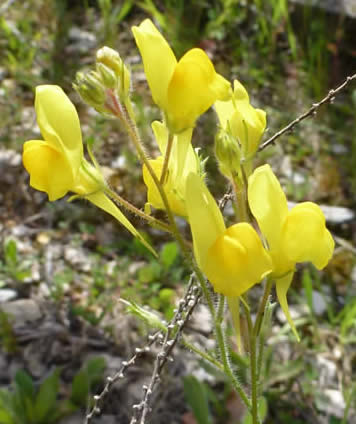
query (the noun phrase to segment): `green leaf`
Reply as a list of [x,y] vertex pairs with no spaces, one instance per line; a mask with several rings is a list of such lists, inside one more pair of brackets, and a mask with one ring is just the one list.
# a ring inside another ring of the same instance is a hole
[[143,267],[139,270],[138,277],[140,282],[143,283],[150,283],[159,277],[161,269],[159,264],[157,262],[153,262]]
[[33,381],[29,374],[26,371],[22,370],[18,370],[15,376],[16,391],[20,395],[23,406],[26,406],[27,400],[29,401],[32,406],[34,400],[35,394],[35,387],[33,383]]
[[31,271],[29,270],[17,270],[14,272],[14,276],[16,280],[21,281],[25,280],[26,278],[31,276]]
[[89,378],[87,372],[83,369],[77,373],[73,380],[72,386],[72,390],[71,394],[70,399],[75,405],[82,406],[86,405],[89,394],[90,387],[89,382]]
[[14,414],[14,412],[11,407],[12,403],[12,398],[11,394],[8,390],[4,389],[0,389],[0,424],[18,424]]
[[212,421],[210,415],[207,392],[205,385],[197,380],[194,376],[188,376],[184,378],[184,394],[187,401],[193,412],[194,416],[199,424],[212,424]]
[[105,358],[101,357],[96,357],[89,359],[86,365],[87,374],[88,374],[89,383],[90,387],[91,387],[99,382],[102,378],[105,369],[107,365]]
[[[259,399],[258,408],[258,415],[260,419],[261,422],[263,423],[266,418],[268,409],[268,406],[266,398],[262,397]],[[253,422],[252,417],[250,413],[246,413],[242,422],[242,424],[253,424]]]
[[170,243],[165,243],[160,253],[160,259],[162,264],[166,270],[170,268],[178,257],[179,250],[176,242],[168,242]]
[[0,424],[17,424],[13,418],[12,417],[10,413],[0,407]]
[[6,263],[11,266],[15,266],[17,263],[17,246],[15,241],[11,239],[5,243],[4,254]]
[[55,407],[56,402],[59,388],[59,381],[60,369],[56,369],[41,385],[35,401],[35,419],[36,424],[47,424],[46,421],[48,417],[52,412]]

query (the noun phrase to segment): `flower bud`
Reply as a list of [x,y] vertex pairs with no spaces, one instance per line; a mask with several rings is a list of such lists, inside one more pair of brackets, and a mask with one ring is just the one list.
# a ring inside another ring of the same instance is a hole
[[106,46],[97,51],[96,58],[97,66],[103,65],[110,70],[116,75],[117,80],[117,84],[118,94],[121,100],[125,100],[128,96],[130,91],[130,72],[121,58],[118,52]]
[[239,172],[240,166],[241,153],[240,148],[237,142],[233,136],[221,129],[216,136],[215,141],[215,151],[216,157],[218,161],[219,167],[221,173],[228,178]]
[[100,75],[96,71],[92,71],[86,74],[82,72],[77,72],[76,76],[76,80],[73,84],[74,89],[76,90],[83,100],[86,103],[94,108],[102,110],[106,100],[106,95],[105,88],[101,81]]
[[96,66],[97,71],[99,74],[101,78],[103,84],[106,88],[110,88],[111,89],[116,88],[118,81],[117,77],[114,71],[107,66],[102,63],[97,63]]
[[116,74],[119,74],[121,70],[122,64],[122,60],[118,52],[106,46],[103,47],[97,51],[96,56],[96,61],[97,63],[101,63],[105,65],[109,68],[113,70]]

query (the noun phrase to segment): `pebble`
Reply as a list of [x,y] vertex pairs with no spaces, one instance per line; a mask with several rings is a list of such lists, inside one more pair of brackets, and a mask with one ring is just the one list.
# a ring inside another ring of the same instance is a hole
[[65,260],[69,262],[71,265],[85,272],[89,272],[91,268],[91,262],[88,256],[83,250],[84,249],[75,248],[71,246],[69,246],[65,248],[64,252],[64,256]]
[[13,321],[15,325],[22,325],[27,322],[36,321],[41,318],[42,314],[39,307],[37,303],[31,299],[22,299],[3,303],[0,307],[2,311],[9,315],[9,318]]
[[324,389],[323,392],[323,396],[319,398],[316,396],[317,407],[323,412],[329,415],[332,415],[338,418],[343,418],[345,407],[345,401],[342,392],[338,390],[334,389]]
[[0,303],[8,302],[16,298],[17,297],[17,293],[15,290],[11,289],[0,289]]

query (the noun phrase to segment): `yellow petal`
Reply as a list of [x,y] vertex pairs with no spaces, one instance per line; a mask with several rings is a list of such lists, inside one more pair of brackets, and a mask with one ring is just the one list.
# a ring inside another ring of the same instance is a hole
[[311,202],[305,202],[295,206],[289,213],[282,229],[282,247],[289,259],[296,263],[301,262],[310,261],[319,269],[324,268],[332,257],[334,246],[334,242],[329,231],[325,227],[325,218],[319,206]]
[[[144,182],[148,189],[148,202],[152,205],[157,209],[164,209],[164,206],[161,197],[157,188],[152,178],[145,165],[143,165],[143,178]],[[156,159],[152,160],[148,160],[151,166],[158,179],[160,178],[162,172],[163,164],[163,156],[161,156]]]
[[279,302],[282,309],[298,341],[300,341],[300,339],[293,321],[289,311],[289,309],[286,295],[292,281],[294,273],[290,272],[283,277],[276,280],[276,291]]
[[[184,193],[178,190],[182,189],[180,182],[172,178],[168,170],[168,176],[164,185],[164,190],[166,194],[168,202],[173,213],[177,215],[185,217],[186,213],[184,198]],[[147,197],[149,203],[157,209],[165,210],[165,207],[158,190],[152,178],[145,165],[143,167],[143,178],[148,190]],[[161,175],[163,166],[163,155],[154,160],[148,160],[159,180]]]
[[186,206],[193,239],[195,257],[199,266],[205,261],[210,248],[216,240],[225,230],[225,226],[222,215],[214,199],[206,187],[200,176],[191,172],[187,177],[186,190]]
[[246,101],[248,104],[249,102],[249,96],[247,91],[243,85],[237,80],[234,80],[233,87],[233,96],[236,101]]
[[158,255],[153,248],[149,244],[141,235],[130,222],[125,216],[111,200],[102,192],[98,190],[98,192],[85,196],[85,198],[95,205],[111,215],[115,218],[133,235],[138,238],[145,247],[152,253],[156,256]]
[[36,189],[47,193],[50,201],[56,200],[66,195],[68,191],[72,190],[74,183],[73,176],[69,165],[64,155],[59,151],[54,149],[46,142],[39,140],[32,140],[24,143],[23,150],[23,163],[25,168],[30,175],[30,185]]
[[167,94],[168,86],[175,68],[177,62],[175,56],[168,43],[155,26],[150,19],[146,19],[138,26],[131,27],[132,29],[136,43],[140,51],[143,61],[144,69],[154,102],[163,110],[167,110]]
[[180,60],[176,66],[168,87],[168,97],[167,112],[169,124],[173,129],[174,132],[179,132],[190,127],[193,127],[196,119],[203,113],[217,100],[224,100],[228,98],[231,89],[229,82],[215,72],[214,66],[204,51],[196,48],[187,52]]
[[285,195],[277,179],[269,165],[264,165],[257,168],[249,178],[248,183],[248,200],[251,211],[258,223],[260,229],[267,240],[271,250],[280,251],[280,242],[281,230],[288,213],[287,200]]
[[250,224],[246,223],[239,223],[230,227],[222,234],[218,237],[210,248],[206,256],[205,260],[201,262],[201,268],[208,278],[213,286],[215,291],[223,294],[227,296],[239,296],[261,280],[272,271],[272,262],[268,254],[263,247],[261,241],[256,232]]
[[83,154],[83,149],[80,125],[78,116],[74,106],[60,87],[53,85],[41,85],[36,87],[35,106],[38,124],[44,139],[53,149],[63,154],[70,165],[68,172],[71,172],[74,179],[79,169]]
[[[191,145],[192,129],[188,129],[174,136],[172,148],[168,164],[168,172],[164,187],[172,211],[177,215],[186,216],[185,201],[185,195],[186,177],[191,172],[198,173],[198,161]],[[164,155],[154,160],[150,160],[150,163],[159,179],[160,178],[163,165],[163,156],[165,155],[167,146],[169,133],[167,127],[159,121],[152,122],[153,131],[161,152]],[[161,209],[165,209],[157,188],[145,165],[143,171],[144,181],[148,189],[148,202],[156,208]]]
[[165,154],[168,142],[169,132],[167,127],[162,122],[158,121],[154,121],[151,126],[156,140],[161,153],[164,157]]
[[226,101],[217,101],[214,103],[214,107],[216,112],[217,113],[220,124],[223,129],[227,130],[230,124],[232,117],[236,111],[234,103],[231,98],[230,100]]
[[215,102],[215,108],[221,125],[226,131],[230,132],[239,143],[241,145],[244,156],[248,158],[256,152],[266,126],[266,114],[263,110],[254,108],[250,103],[247,91],[239,81],[235,80],[234,83],[234,90],[232,98],[226,102]]
[[190,172],[197,172],[198,163],[193,148],[191,144],[192,133],[193,129],[189,127],[188,129],[176,135],[173,141],[172,151],[169,164],[169,168],[171,171],[172,179],[178,183],[177,186],[178,191],[182,193],[183,197],[185,197],[185,187],[186,183],[185,179]]

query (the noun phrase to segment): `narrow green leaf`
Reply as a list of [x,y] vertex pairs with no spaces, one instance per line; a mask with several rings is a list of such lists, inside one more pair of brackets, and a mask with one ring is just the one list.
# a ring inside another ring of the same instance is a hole
[[24,370],[18,370],[15,376],[15,383],[19,392],[25,398],[29,398],[32,402],[34,399],[35,391],[35,387],[33,383],[33,381],[29,374]]
[[89,394],[89,379],[86,370],[80,370],[76,375],[73,380],[72,385],[72,390],[71,394],[70,399],[75,405],[82,406],[86,405]]
[[162,264],[166,270],[170,268],[178,257],[179,250],[176,242],[167,242],[169,243],[165,243],[161,250],[160,255],[160,259]]
[[4,251],[5,259],[6,263],[11,266],[12,264],[12,266],[16,265],[17,261],[17,246],[15,241],[11,239],[10,240],[6,242]]
[[47,424],[46,421],[47,418],[52,412],[55,407],[56,402],[59,388],[59,381],[60,369],[56,369],[41,385],[35,401],[35,414],[36,424]]
[[105,358],[101,357],[94,357],[87,361],[86,368],[90,387],[91,387],[95,384],[96,384],[102,379],[104,371],[107,365]]
[[194,416],[199,424],[212,424],[212,421],[210,415],[207,392],[205,385],[197,380],[194,376],[188,376],[184,378],[184,394],[187,401],[193,412]]

